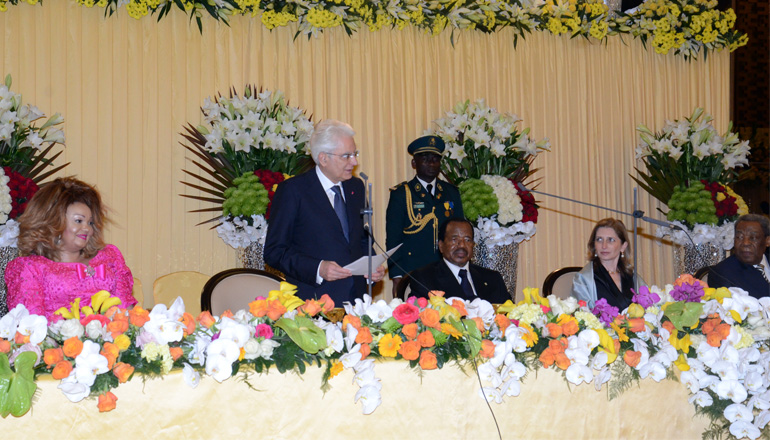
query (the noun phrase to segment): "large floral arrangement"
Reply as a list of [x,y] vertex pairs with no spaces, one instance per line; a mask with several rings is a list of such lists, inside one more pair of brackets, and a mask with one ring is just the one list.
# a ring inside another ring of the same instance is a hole
[[[603,41],[609,36],[629,34],[646,44],[650,43],[658,53],[672,53],[694,59],[701,53],[727,48],[731,51],[746,44],[748,36],[733,29],[736,17],[732,9],[723,12],[716,9],[717,0],[651,0],[630,12],[617,14],[609,10],[602,0],[519,0],[511,2],[495,2],[471,1],[460,4],[448,2],[431,2],[426,0],[381,2],[373,0],[346,0],[336,1],[314,0],[307,2],[282,2],[247,0],[225,0],[213,2],[125,0],[78,0],[84,6],[105,8],[105,13],[110,15],[119,11],[124,7],[129,16],[140,19],[148,15],[166,16],[174,6],[188,13],[202,32],[202,19],[204,15],[226,23],[232,15],[246,15],[259,18],[262,24],[269,29],[293,25],[297,26],[297,34],[316,35],[328,28],[342,27],[349,35],[363,28],[376,31],[386,28],[403,29],[410,25],[433,35],[446,30],[476,30],[488,33],[507,28],[514,30],[514,43],[534,31],[543,31],[558,35],[580,36],[597,41]],[[17,4],[20,0],[0,0],[0,12],[9,4]],[[30,4],[38,0],[28,0]]]
[[324,386],[329,386],[342,369],[353,369],[359,390],[353,398],[367,415],[380,405],[382,384],[375,374],[376,359],[402,359],[421,372],[443,367],[449,362],[473,362],[483,383],[480,395],[497,403],[520,393],[522,377],[541,368],[559,369],[570,384],[593,383],[597,390],[606,386],[612,399],[639,380],[677,377],[689,390],[697,412],[711,418],[711,425],[704,437],[758,438],[770,420],[770,394],[766,378],[770,371],[770,298],[755,299],[739,288],[712,288],[686,274],[664,288],[642,287],[623,313],[600,300],[592,311],[575,299],[542,298],[536,289],[524,289],[525,299],[516,304],[509,301],[497,308],[480,299],[469,302],[431,291],[431,299],[373,301],[368,296],[345,305],[343,315],[331,320],[334,304],[328,297],[302,301],[294,295],[294,286],[284,283],[281,288],[257,297],[247,309],[214,317],[207,311],[195,318],[185,312],[180,298],[170,307],[158,305],[150,311],[138,307],[127,311],[119,307],[119,300],[102,291],[93,296],[88,307],[80,307],[78,302],[57,312],[62,318],[49,325],[42,316],[31,315],[21,304],[0,320],[0,414],[20,416],[30,409],[37,374],[50,374],[61,381],[60,389],[72,402],[96,395],[100,411],[116,408],[115,388],[136,376],[163,376],[174,368],[182,369],[187,384],[195,388],[204,374],[219,382],[275,367],[280,372],[303,372],[309,363],[325,367]]
[[192,161],[202,173],[185,170],[187,174],[195,178],[197,183],[182,182],[208,195],[182,195],[201,201],[214,203],[214,207],[196,210],[191,212],[216,212],[217,216],[204,222],[219,222],[216,227],[219,236],[229,245],[235,248],[244,248],[255,242],[264,242],[270,206],[276,185],[288,177],[302,171],[312,163],[305,147],[314,128],[302,109],[289,106],[282,92],[259,91],[248,85],[242,97],[231,91],[230,97],[207,98],[202,108],[205,126],[194,127],[190,124],[183,135],[191,144],[184,146],[202,161]]
[[691,235],[696,244],[715,243],[726,249],[731,249],[733,241],[732,221],[749,211],[745,203],[728,185],[734,181],[737,175],[736,169],[748,163],[749,146],[747,141],[740,141],[737,134],[731,132],[731,124],[721,137],[711,123],[712,117],[698,107],[690,117],[681,120],[667,121],[661,132],[655,133],[642,124],[636,127],[641,136],[636,151],[636,159],[643,161],[645,172],[636,167],[639,177],[631,177],[644,189],[669,208],[667,219],[688,230],[672,232],[670,228],[658,228],[658,236],[671,235],[674,241],[680,244],[690,243],[687,235]]
[[535,170],[531,168],[532,162],[540,151],[549,150],[550,146],[548,139],[537,141],[530,138],[528,128],[520,131],[517,125],[521,120],[514,114],[500,113],[486,105],[483,99],[473,102],[467,101],[459,103],[443,117],[434,121],[435,127],[432,133],[442,138],[447,145],[441,170],[449,181],[459,187],[465,216],[475,224],[480,235],[489,247],[519,242],[529,238],[536,232],[537,207],[531,194],[524,192],[516,183],[526,181]]
[[22,103],[22,96],[9,90],[12,84],[11,76],[7,74],[4,85],[0,85],[0,166],[2,170],[0,174],[0,246],[15,246],[18,233],[18,225],[15,220],[24,210],[28,201],[38,189],[38,183],[65,167],[67,164],[49,168],[62,151],[48,157],[56,143],[64,143],[65,139],[63,131],[56,126],[63,123],[63,118],[57,112],[39,127],[34,123],[46,117],[36,106]]

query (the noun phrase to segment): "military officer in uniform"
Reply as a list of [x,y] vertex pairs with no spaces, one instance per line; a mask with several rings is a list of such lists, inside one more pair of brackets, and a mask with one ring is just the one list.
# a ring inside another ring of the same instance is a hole
[[416,177],[391,188],[386,217],[386,245],[389,249],[403,242],[403,245],[393,256],[389,263],[389,273],[393,283],[394,297],[398,282],[406,273],[440,259],[441,255],[437,246],[438,232],[441,225],[451,218],[464,218],[459,190],[448,182],[438,179],[442,157],[445,147],[444,141],[436,136],[423,136],[413,141],[408,147],[409,154],[413,156],[412,166],[416,171]]

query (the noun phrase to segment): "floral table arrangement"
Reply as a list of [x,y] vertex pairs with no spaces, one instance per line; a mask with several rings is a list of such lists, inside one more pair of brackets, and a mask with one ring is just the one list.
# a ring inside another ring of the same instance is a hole
[[442,138],[447,145],[442,164],[442,171],[448,181],[459,187],[465,216],[475,225],[476,242],[475,259],[480,265],[501,271],[510,292],[515,291],[516,252],[518,243],[531,238],[536,231],[537,207],[533,196],[517,185],[528,180],[536,170],[531,167],[533,161],[541,151],[550,149],[548,138],[538,141],[530,138],[528,128],[520,131],[517,124],[522,120],[515,115],[507,113],[500,113],[486,104],[483,99],[473,102],[467,101],[459,103],[443,117],[433,121],[435,128],[429,132]]
[[[57,126],[63,123],[63,119],[58,112],[39,127],[36,122],[46,117],[36,106],[22,103],[22,96],[11,91],[12,80],[11,75],[6,75],[4,84],[0,85],[0,277],[4,274],[6,264],[19,254],[16,248],[18,233],[18,224],[15,219],[23,213],[27,203],[38,189],[38,184],[67,165],[53,166],[53,162],[63,151],[51,155],[54,146],[65,141],[64,132]],[[0,317],[7,312],[5,283],[0,279]]]
[[[603,0],[523,0],[506,3],[470,1],[459,4],[448,2],[432,2],[425,0],[380,2],[371,0],[343,1],[312,0],[308,2],[283,2],[227,0],[212,2],[124,0],[79,1],[86,7],[98,6],[105,9],[105,15],[120,12],[124,7],[127,14],[136,19],[157,14],[159,20],[176,7],[193,17],[200,31],[203,27],[202,17],[207,16],[226,23],[232,15],[256,16],[267,29],[296,25],[296,35],[316,36],[329,28],[342,27],[349,36],[363,28],[375,31],[390,28],[402,29],[412,26],[434,35],[451,28],[453,42],[455,30],[474,30],[489,33],[508,28],[513,30],[514,45],[533,31],[542,31],[557,35],[579,36],[595,41],[605,41],[609,36],[629,35],[651,45],[657,53],[673,53],[693,60],[702,52],[705,57],[710,51],[731,50],[746,45],[748,36],[734,29],[736,17],[733,10],[721,11],[717,9],[718,0],[651,0],[628,12],[611,11]],[[16,5],[20,0],[0,0],[0,12],[9,4]]]
[[352,369],[359,389],[354,398],[368,415],[380,405],[382,384],[374,372],[377,359],[404,359],[418,372],[441,368],[451,362],[474,364],[482,381],[479,397],[499,403],[520,393],[522,377],[541,368],[559,369],[570,384],[593,383],[597,391],[607,386],[610,399],[629,389],[636,380],[679,379],[689,391],[697,412],[712,420],[704,438],[759,438],[770,421],[770,394],[767,377],[770,372],[770,298],[755,299],[739,288],[712,288],[686,274],[664,288],[642,287],[627,310],[621,312],[600,300],[592,311],[574,299],[542,298],[536,289],[524,289],[525,299],[516,305],[509,301],[497,308],[480,299],[468,302],[433,291],[430,299],[373,301],[368,297],[345,304],[343,316],[330,320],[334,304],[328,297],[303,301],[294,296],[295,287],[287,283],[248,304],[250,309],[214,316],[205,311],[196,318],[185,312],[181,297],[170,307],[160,304],[150,311],[139,308],[122,310],[118,299],[103,291],[92,296],[91,306],[79,307],[79,301],[57,311],[59,319],[49,324],[44,317],[32,315],[21,304],[0,320],[0,415],[23,416],[31,407],[36,375],[49,374],[61,381],[59,388],[74,403],[93,395],[101,412],[116,409],[118,397],[113,392],[120,384],[137,376],[161,376],[180,368],[188,385],[195,388],[205,374],[220,382],[248,372],[267,373],[270,366],[281,372],[303,372],[311,364],[325,368],[323,388],[329,386],[343,369]]
[[[289,106],[282,92],[258,91],[253,87],[247,86],[242,97],[233,91],[229,97],[207,98],[202,108],[203,118],[206,126],[193,127],[190,123],[183,134],[191,145],[183,145],[198,158],[192,162],[198,167],[196,171],[183,170],[196,181],[182,183],[207,195],[185,194],[181,196],[213,204],[213,207],[195,210],[190,212],[216,212],[216,216],[201,223],[218,222],[215,227],[220,238],[233,248],[246,249],[253,244],[264,245],[271,201],[277,184],[289,177],[303,171],[313,164],[306,148],[314,126],[300,108]],[[253,255],[261,261],[261,252],[254,251]]]
[[748,213],[747,204],[728,185],[736,180],[738,167],[748,164],[749,146],[747,141],[740,141],[737,134],[732,132],[730,123],[724,134],[720,136],[712,124],[712,117],[701,108],[696,108],[691,116],[681,120],[667,121],[661,132],[654,133],[644,125],[639,125],[640,141],[636,149],[636,159],[642,161],[645,170],[636,169],[640,177],[631,176],[640,186],[669,208],[666,218],[681,227],[681,230],[659,227],[656,233],[659,237],[668,237],[679,246],[702,245],[712,246],[719,249],[711,252],[713,258],[680,266],[678,271],[692,273],[700,267],[714,264],[724,258],[724,250],[732,249],[734,232],[733,223],[738,216]]

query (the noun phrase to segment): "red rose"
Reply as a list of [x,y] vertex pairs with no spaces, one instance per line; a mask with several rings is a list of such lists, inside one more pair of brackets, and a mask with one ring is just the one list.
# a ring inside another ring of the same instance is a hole
[[400,324],[405,325],[410,324],[416,322],[419,318],[419,309],[413,305],[408,303],[403,303],[396,307],[393,312],[393,316]]

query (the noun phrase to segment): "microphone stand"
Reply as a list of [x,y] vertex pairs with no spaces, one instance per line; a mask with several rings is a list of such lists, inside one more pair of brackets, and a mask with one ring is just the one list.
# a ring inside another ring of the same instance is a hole
[[526,188],[522,183],[518,183],[519,187],[524,191],[564,200],[575,203],[584,205],[609,211],[623,215],[630,216],[633,218],[633,231],[634,277],[635,290],[638,291],[637,261],[637,242],[638,235],[637,220],[640,219],[647,222],[661,226],[668,227],[673,229],[682,230],[682,228],[675,224],[669,222],[651,218],[644,215],[644,211],[638,210],[637,199],[637,188],[633,188],[633,205],[634,211],[631,213],[610,208],[585,202],[569,198],[551,194]]
[[367,284],[369,297],[372,297],[372,284],[373,286],[372,277],[373,272],[372,263],[373,253],[372,232],[372,219],[373,213],[371,196],[372,198],[372,184],[368,182],[368,176],[364,173],[358,173],[364,179],[365,191],[365,207],[361,211],[361,215],[363,216],[364,224],[364,229],[367,233],[368,241],[368,280]]

